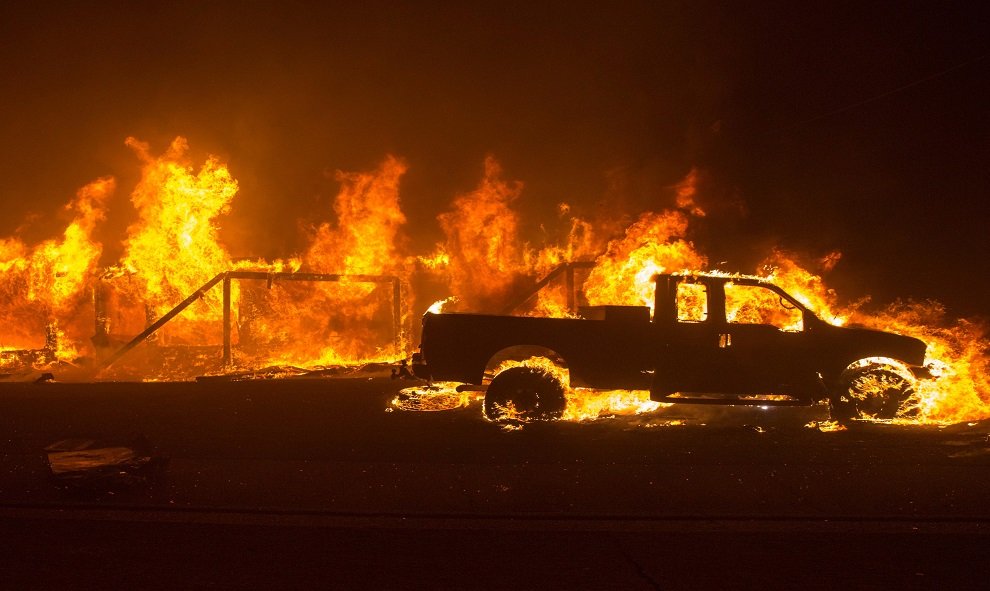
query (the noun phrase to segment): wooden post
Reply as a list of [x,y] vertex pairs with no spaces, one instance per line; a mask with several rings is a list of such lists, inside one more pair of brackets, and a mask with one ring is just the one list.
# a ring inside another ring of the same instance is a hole
[[567,264],[565,279],[566,283],[566,304],[568,309],[572,314],[577,312],[575,285],[575,274],[573,265]]
[[392,279],[393,287],[393,311],[394,339],[396,356],[405,353],[402,349],[403,335],[401,296],[401,285],[398,277]]
[[231,337],[231,277],[225,272],[222,285],[223,299],[223,362],[224,366],[230,366],[232,362]]

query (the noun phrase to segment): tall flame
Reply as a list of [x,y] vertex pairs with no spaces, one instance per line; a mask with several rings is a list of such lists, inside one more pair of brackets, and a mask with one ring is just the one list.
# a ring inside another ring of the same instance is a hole
[[622,305],[653,306],[654,298],[652,276],[658,273],[702,269],[707,266],[707,258],[696,251],[693,244],[685,239],[689,218],[680,212],[668,211],[661,213],[646,212],[628,228],[622,238],[611,241],[605,253],[596,260],[595,265],[585,284],[585,295],[591,305]]
[[65,208],[73,217],[59,239],[46,240],[32,247],[17,239],[0,240],[0,315],[4,327],[0,348],[37,348],[42,335],[49,333],[49,338],[57,337],[58,350],[53,353],[60,359],[70,359],[82,351],[92,333],[92,324],[84,323],[87,318],[92,319],[91,311],[87,306],[91,276],[94,272],[102,251],[101,245],[93,240],[94,230],[105,215],[106,202],[115,189],[113,178],[101,178],[83,187]]
[[[130,198],[138,213],[138,221],[129,228],[121,264],[122,270],[132,276],[128,282],[121,282],[120,289],[142,302],[155,317],[162,315],[217,274],[231,268],[231,259],[225,247],[220,243],[217,219],[228,211],[239,186],[226,167],[212,156],[195,173],[187,158],[188,144],[184,138],[178,137],[160,157],[151,156],[149,145],[129,137],[126,142],[136,153],[143,164],[142,175]],[[186,324],[186,332],[196,336],[204,327],[203,323],[219,318],[222,302],[220,292],[215,290],[204,293],[199,303],[190,308],[173,330]]]
[[[323,365],[387,360],[401,357],[405,352],[395,350],[391,341],[383,337],[404,321],[394,318],[394,292],[390,283],[370,283],[362,280],[279,285],[268,288],[251,287],[245,295],[250,301],[241,320],[242,335],[256,353],[269,362]],[[338,221],[320,225],[301,262],[301,270],[319,273],[380,276],[387,275],[408,279],[403,255],[400,251],[401,231],[406,219],[400,208],[399,183],[408,166],[402,160],[389,155],[378,169],[370,172],[338,172],[336,178],[342,185],[333,205]],[[406,288],[404,299],[407,308],[412,301]]]
[[[46,361],[95,354],[88,345],[95,318],[90,296],[104,284],[111,288],[115,316],[107,320],[118,338],[128,339],[217,274],[231,269],[306,272],[353,277],[347,281],[311,282],[237,280],[232,286],[233,337],[241,365],[354,363],[403,357],[408,345],[390,337],[411,308],[413,273],[422,271],[443,279],[450,290],[444,305],[470,311],[500,310],[535,281],[566,263],[595,261],[587,276],[567,275],[567,282],[550,282],[520,311],[531,315],[575,316],[574,303],[605,304],[652,306],[655,273],[706,270],[708,259],[688,240],[691,221],[706,214],[698,204],[704,173],[696,168],[670,187],[676,209],[643,213],[622,232],[608,223],[593,223],[572,214],[569,205],[560,204],[557,227],[539,226],[545,239],[538,248],[524,242],[521,218],[515,208],[522,194],[522,183],[506,180],[496,159],[486,158],[478,188],[456,197],[448,211],[437,216],[444,238],[432,255],[408,257],[399,184],[408,167],[402,159],[388,155],[375,171],[336,173],[341,187],[332,207],[335,219],[320,225],[299,258],[285,261],[233,261],[220,239],[219,222],[230,209],[239,187],[224,164],[212,156],[196,170],[189,159],[187,142],[179,136],[160,156],[153,155],[148,145],[129,137],[126,142],[142,162],[142,177],[130,196],[139,218],[128,230],[120,263],[97,280],[101,245],[92,238],[114,189],[114,179],[102,178],[82,188],[67,208],[73,217],[59,238],[30,245],[17,238],[0,239],[0,362],[4,362],[3,349],[38,349],[43,343]],[[901,420],[939,422],[990,418],[990,348],[984,323],[947,319],[943,307],[931,302],[898,302],[879,311],[867,311],[867,301],[844,303],[822,278],[841,259],[838,251],[810,264],[795,254],[777,248],[770,253],[757,273],[780,286],[828,322],[856,324],[916,336],[928,344],[930,368],[943,374],[939,380],[920,380]],[[168,342],[217,346],[223,297],[217,288],[206,293],[165,330]],[[571,390],[572,419],[647,407],[644,393],[610,393],[594,402],[587,392]],[[728,315],[764,321],[767,317],[758,290],[738,289],[727,295]],[[685,289],[684,320],[704,320],[704,291]],[[800,324],[774,317],[773,324],[787,330],[800,330]],[[137,321],[126,319],[128,307],[138,309]]]
[[518,182],[510,183],[502,179],[502,168],[496,160],[489,156],[484,162],[484,176],[477,189],[454,199],[452,210],[437,216],[446,238],[442,251],[450,258],[447,269],[452,294],[466,305],[475,309],[489,307],[492,302],[503,300],[508,294],[514,281],[522,270],[523,250],[519,243],[518,233],[519,217],[510,206],[521,194],[522,184]]
[[397,251],[397,239],[406,219],[399,205],[399,181],[408,168],[405,162],[393,156],[388,156],[378,169],[371,173],[349,173],[338,170],[336,177],[342,186],[333,206],[338,219],[336,225],[322,224],[303,259],[306,267],[319,271],[358,274],[378,274],[398,272],[402,261]]

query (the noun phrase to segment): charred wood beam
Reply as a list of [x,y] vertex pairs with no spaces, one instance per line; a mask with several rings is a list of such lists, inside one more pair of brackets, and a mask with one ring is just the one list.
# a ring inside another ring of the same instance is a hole
[[95,323],[92,341],[94,345],[98,350],[108,348],[110,343],[109,332],[109,316],[107,308],[107,290],[106,286],[102,280],[98,280],[93,289],[94,311],[94,317]]
[[150,325],[138,335],[107,358],[101,366],[101,370],[107,368],[139,344],[155,333],[159,329],[197,300],[203,297],[204,294],[218,283],[225,278],[226,273],[220,273],[213,278],[160,318],[155,322]]
[[224,275],[222,286],[223,308],[223,361],[225,366],[230,365],[232,360],[231,341],[231,280],[229,272]]
[[402,346],[403,338],[402,308],[401,303],[401,284],[398,278],[393,278],[393,321],[394,333],[393,338],[396,354],[400,354],[403,350]]

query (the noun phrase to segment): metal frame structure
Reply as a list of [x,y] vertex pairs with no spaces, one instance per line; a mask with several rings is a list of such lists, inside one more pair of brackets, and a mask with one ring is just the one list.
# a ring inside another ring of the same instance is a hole
[[147,339],[190,305],[219,283],[222,283],[223,299],[223,365],[230,365],[232,361],[232,342],[231,285],[232,280],[266,280],[269,286],[276,281],[350,281],[362,283],[392,283],[393,340],[396,350],[401,350],[402,342],[401,284],[399,277],[387,275],[337,274],[248,271],[236,270],[219,273],[131,340],[104,360],[101,368],[106,369],[139,344]]
[[515,300],[500,311],[500,315],[510,315],[563,273],[566,284],[567,307],[572,313],[577,311],[577,300],[576,296],[577,288],[575,281],[575,269],[591,269],[596,264],[592,261],[576,261],[561,264],[555,268],[520,297]]

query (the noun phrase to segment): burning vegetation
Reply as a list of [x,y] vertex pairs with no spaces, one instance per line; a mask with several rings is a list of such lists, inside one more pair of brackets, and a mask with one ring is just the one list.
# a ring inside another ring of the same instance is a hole
[[[115,265],[100,267],[102,245],[93,237],[117,186],[107,177],[83,187],[65,208],[71,218],[60,237],[31,245],[16,238],[0,239],[0,361],[9,377],[26,368],[57,369],[78,379],[187,379],[198,374],[244,371],[276,366],[320,367],[392,362],[408,357],[415,344],[415,319],[424,311],[476,311],[573,318],[581,305],[653,306],[654,274],[706,270],[711,263],[688,238],[691,221],[706,214],[696,199],[698,172],[693,170],[673,188],[676,208],[641,214],[623,229],[574,216],[566,204],[559,206],[562,239],[537,246],[523,242],[517,205],[523,184],[506,180],[496,159],[487,158],[478,188],[456,197],[438,220],[443,236],[429,254],[409,252],[399,188],[408,164],[391,155],[369,172],[339,172],[333,219],[317,226],[299,256],[287,260],[234,259],[220,239],[219,224],[234,202],[239,186],[223,163],[211,157],[197,169],[189,159],[186,141],[179,137],[159,156],[146,143],[127,139],[142,165],[141,179],[129,195],[137,220],[122,239],[123,254]],[[866,310],[867,302],[843,303],[821,278],[841,257],[834,252],[813,265],[803,265],[796,254],[774,249],[756,273],[787,291],[827,322],[877,328],[920,338],[928,344],[928,364],[940,378],[918,381],[901,419],[922,422],[956,422],[990,417],[987,328],[978,321],[948,318],[939,303],[900,301],[879,310]],[[564,419],[581,419],[622,412],[644,412],[658,408],[646,392],[621,391],[592,394],[567,387],[566,370],[545,359],[526,362],[561,377],[569,403]],[[732,316],[758,318],[771,308],[741,289],[725,296]],[[443,384],[444,407],[467,404],[477,396]],[[405,406],[428,407],[429,395],[407,394]],[[687,320],[701,320],[706,312],[700,302],[684,311]],[[109,367],[105,361],[129,342],[134,350]],[[430,306],[437,290],[447,295]]]

